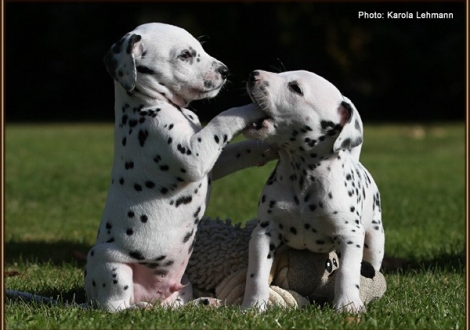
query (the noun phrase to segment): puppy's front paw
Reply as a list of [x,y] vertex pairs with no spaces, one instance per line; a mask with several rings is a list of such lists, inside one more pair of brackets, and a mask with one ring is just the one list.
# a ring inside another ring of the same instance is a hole
[[347,297],[340,297],[339,299],[335,300],[334,305],[334,309],[338,312],[342,313],[340,312],[352,313],[354,314],[366,312],[366,308],[362,301],[358,298],[354,300],[350,299],[347,299]]
[[244,301],[241,306],[243,312],[247,312],[252,311],[259,313],[263,312],[267,309],[267,305],[268,301],[262,300],[255,300],[251,301]]

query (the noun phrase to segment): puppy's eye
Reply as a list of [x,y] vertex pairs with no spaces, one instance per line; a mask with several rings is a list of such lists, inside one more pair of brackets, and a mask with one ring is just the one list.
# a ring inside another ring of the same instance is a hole
[[289,84],[289,88],[294,92],[300,95],[303,95],[302,89],[298,86],[297,82],[290,82]]
[[325,264],[325,268],[328,273],[331,273],[333,269],[333,267],[330,259],[329,259],[327,260],[326,260]]
[[186,50],[182,51],[180,55],[178,56],[182,59],[187,59],[192,57],[192,55],[190,51],[189,50]]

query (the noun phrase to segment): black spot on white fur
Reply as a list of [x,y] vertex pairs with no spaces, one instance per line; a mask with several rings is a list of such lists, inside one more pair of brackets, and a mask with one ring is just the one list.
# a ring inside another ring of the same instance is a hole
[[[258,214],[261,219],[258,225],[269,238],[269,245],[264,247],[263,251],[270,252],[266,255],[260,255],[261,260],[265,256],[270,260],[277,246],[276,240],[298,249],[306,248],[316,252],[326,252],[332,249],[337,249],[338,258],[343,257],[339,249],[345,248],[350,249],[346,258],[362,260],[362,248],[383,257],[383,251],[371,250],[371,244],[367,244],[368,236],[377,232],[384,233],[379,214],[373,219],[362,219],[367,207],[376,213],[381,211],[380,195],[368,172],[352,155],[350,150],[362,143],[362,127],[356,111],[348,101],[338,102],[338,106],[332,110],[337,116],[339,103],[347,110],[347,119],[343,127],[339,122],[339,115],[335,121],[333,115],[317,122],[309,121],[307,125],[290,119],[286,124],[282,118],[287,117],[289,111],[302,111],[298,109],[285,109],[286,113],[276,114],[283,111],[285,104],[278,105],[276,99],[266,102],[260,99],[265,104],[275,103],[273,109],[265,109],[272,112],[276,126],[270,140],[276,141],[279,148],[284,150],[278,163],[266,183],[258,205]],[[259,89],[255,90],[255,82],[248,86],[254,96],[257,92],[264,97],[283,93],[278,91],[271,92],[268,86],[259,84]],[[335,228],[341,235],[333,236],[329,228]],[[276,196],[276,201],[268,199],[267,196]],[[262,79],[270,79],[271,75],[267,74]],[[256,71],[258,81],[261,72]],[[360,287],[353,282],[348,285]],[[301,118],[309,118],[307,113]],[[257,269],[250,267],[250,272]],[[277,129],[282,125],[282,130]]]

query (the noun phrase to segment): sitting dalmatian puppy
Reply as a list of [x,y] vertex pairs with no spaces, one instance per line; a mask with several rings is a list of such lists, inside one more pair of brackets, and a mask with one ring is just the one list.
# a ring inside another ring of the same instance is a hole
[[351,101],[342,95],[336,87],[322,77],[307,71],[284,72],[279,74],[262,71],[253,71],[246,86],[252,99],[269,117],[254,124],[244,132],[248,138],[265,140],[279,147],[279,160],[264,188],[259,202],[257,227],[253,232],[249,245],[249,266],[247,276],[247,286],[242,307],[246,309],[254,307],[264,311],[269,297],[268,278],[274,254],[283,243],[295,249],[307,249],[314,252],[336,251],[342,265],[336,277],[334,306],[337,311],[359,312],[365,309],[359,295],[361,260],[367,261],[379,272],[384,254],[384,232],[381,220],[381,208],[379,191],[370,174],[359,162],[359,154],[363,136],[360,116]]
[[[270,156],[265,154],[266,145],[252,141],[226,146],[230,140],[252,122],[265,117],[264,113],[252,105],[224,111],[202,128],[197,116],[185,108],[191,100],[215,97],[225,83],[228,71],[226,66],[206,53],[199,42],[185,30],[168,24],[151,23],[142,25],[124,36],[111,47],[104,60],[108,71],[115,81],[115,109],[114,156],[110,187],[95,246],[88,253],[84,281],[88,300],[99,307],[112,312],[132,307],[145,307],[156,303],[178,305],[191,299],[191,287],[183,277],[194,243],[198,223],[204,214],[210,193],[211,179],[210,171],[215,166],[213,179],[248,166],[262,165]],[[215,165],[220,155],[220,166]]]

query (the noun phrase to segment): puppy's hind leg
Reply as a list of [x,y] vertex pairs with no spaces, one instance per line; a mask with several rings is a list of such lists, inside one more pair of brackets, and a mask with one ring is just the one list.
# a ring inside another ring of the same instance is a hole
[[380,270],[384,255],[385,245],[385,237],[383,228],[380,219],[375,220],[371,227],[367,229],[365,236],[364,248],[363,255],[363,260],[367,261],[373,266],[376,271]]
[[95,248],[89,252],[87,264],[85,268],[85,289],[88,299],[91,304],[104,309],[110,312],[116,312],[131,307],[133,299],[133,293],[134,289],[133,282],[133,272],[131,267],[127,264],[114,262],[106,262],[105,255],[107,251],[103,249]]

